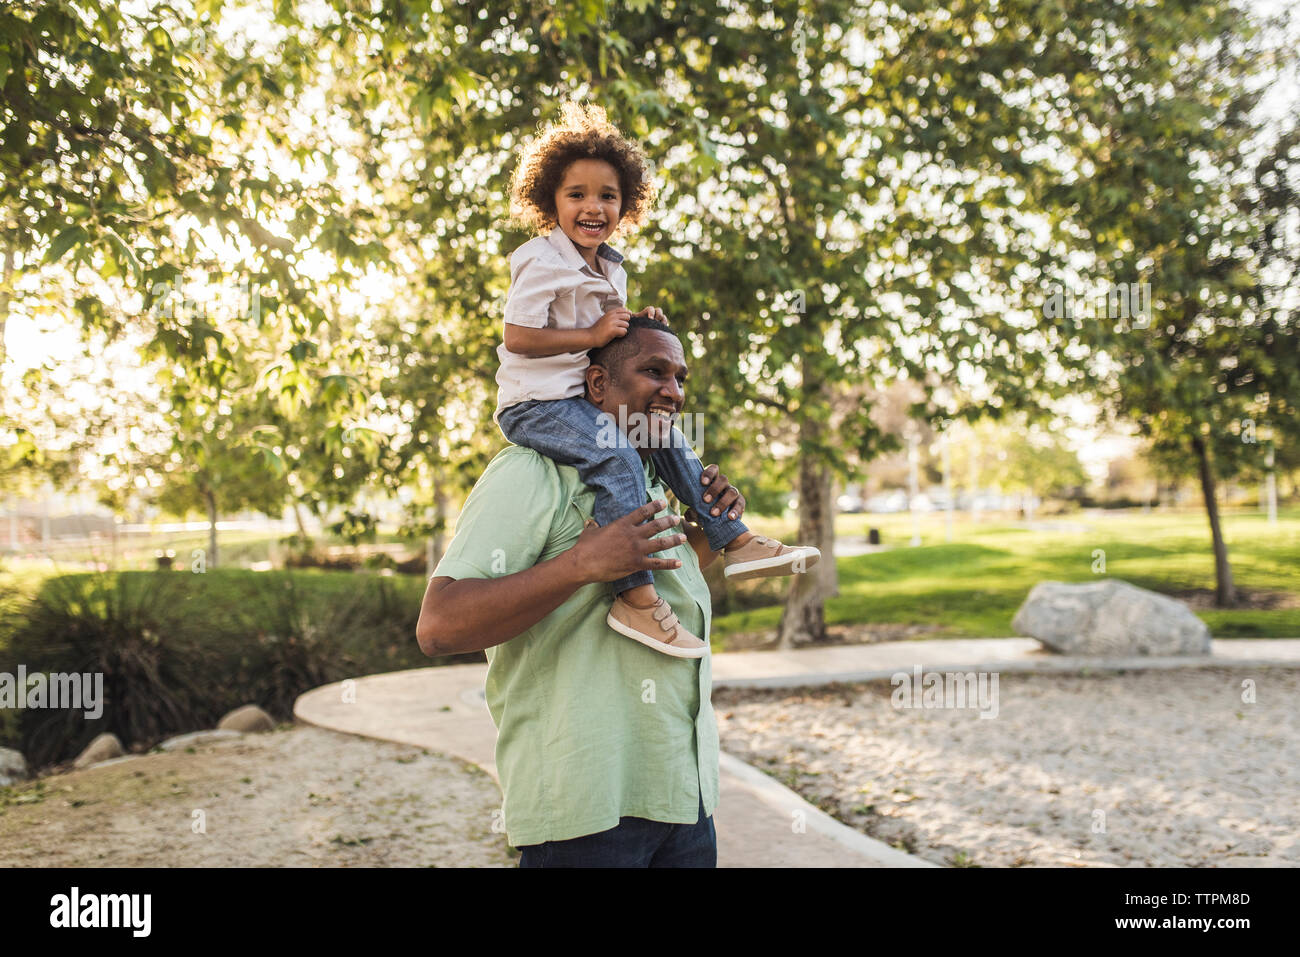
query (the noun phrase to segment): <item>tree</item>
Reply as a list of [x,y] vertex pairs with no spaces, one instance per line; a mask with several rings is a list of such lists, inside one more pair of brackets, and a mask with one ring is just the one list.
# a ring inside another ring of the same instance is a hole
[[[1090,0],[1052,6],[1021,0],[991,8],[961,3],[939,11],[915,0],[884,6],[842,0],[809,10],[796,3],[634,3],[616,11],[605,4],[468,8],[337,1],[338,23],[325,30],[360,79],[346,101],[371,132],[364,143],[372,179],[384,183],[385,236],[407,259],[432,292],[413,297],[451,346],[414,344],[409,369],[425,376],[420,432],[430,441],[410,445],[410,462],[443,452],[447,410],[489,407],[491,358],[481,344],[497,342],[496,297],[504,287],[503,253],[523,238],[504,225],[504,193],[515,146],[562,98],[591,95],[644,143],[658,169],[663,215],[630,246],[643,268],[633,278],[641,300],[663,305],[692,345],[713,441],[723,451],[762,442],[776,420],[793,424],[799,450],[783,466],[797,478],[801,538],[833,553],[831,488],[847,447],[868,460],[884,443],[867,409],[832,426],[838,397],[863,380],[912,379],[928,388],[962,379],[978,383],[966,408],[921,409],[931,417],[1024,407],[1077,386],[1085,374],[1079,346],[1101,338],[1098,330],[1042,314],[1043,280],[1064,275],[1076,244],[1042,242],[1044,229],[1063,237],[1084,218],[1078,199],[1142,206],[1142,188],[1113,175],[1104,130],[1117,96],[1160,88],[1172,57],[1188,56],[1220,27],[1216,3],[1161,3],[1137,8]],[[822,598],[834,585],[834,562],[826,561],[817,575],[796,579],[781,629],[787,644],[823,636]],[[1162,140],[1144,146],[1160,157],[1179,148]],[[388,101],[411,106],[375,116],[371,111]]]
[[[1287,287],[1295,273],[1294,231],[1298,211],[1294,182],[1298,135],[1294,115],[1281,130],[1268,130],[1256,111],[1262,85],[1278,62],[1295,64],[1294,54],[1267,50],[1242,10],[1226,4],[1196,5],[1177,36],[1157,30],[1146,37],[1139,53],[1154,66],[1152,79],[1168,92],[1157,99],[1141,87],[1126,83],[1106,109],[1091,117],[1105,146],[1095,178],[1069,187],[1079,210],[1072,228],[1090,236],[1093,263],[1087,274],[1094,284],[1149,277],[1149,313],[1122,309],[1095,327],[1105,401],[1119,414],[1135,422],[1167,469],[1197,476],[1208,518],[1215,561],[1217,603],[1224,608],[1235,604],[1235,589],[1219,512],[1217,486],[1223,480],[1263,466],[1265,439],[1295,442],[1300,435],[1300,326]],[[1202,44],[1189,55],[1184,37],[1199,36]]]
[[[320,82],[314,29],[304,28],[286,3],[264,29],[275,41],[225,28],[223,0],[197,0],[193,16],[164,3],[126,9],[105,0],[6,0],[0,7],[0,246],[5,268],[0,291],[0,333],[12,308],[51,313],[74,312],[86,328],[115,339],[127,326],[146,330],[148,354],[187,369],[188,380],[216,385],[233,359],[232,342],[199,311],[156,308],[199,281],[213,288],[254,290],[261,308],[243,320],[286,350],[276,359],[296,368],[309,357],[301,344],[332,319],[324,302],[349,263],[370,261],[384,252],[366,233],[366,211],[319,172],[333,163],[331,130],[296,125],[294,98]],[[336,263],[331,281],[315,281],[322,254]],[[67,293],[48,301],[36,293],[51,287]]]
[[[1041,244],[1042,220],[1070,218],[1064,184],[1089,174],[1091,128],[1074,118],[1091,113],[1107,95],[1102,82],[1119,70],[1112,53],[1148,29],[1147,13],[1108,3],[948,5],[941,11],[918,1],[875,6],[842,1],[806,9],[797,3],[692,5],[619,21],[620,32],[652,65],[669,97],[660,152],[666,214],[650,238],[661,256],[650,276],[668,302],[688,304],[685,323],[704,350],[713,419],[722,421],[741,408],[789,418],[798,425],[799,537],[832,554],[831,483],[847,446],[869,459],[882,444],[867,408],[835,433],[828,426],[836,395],[853,382],[908,377],[927,388],[964,380],[981,384],[973,407],[923,410],[931,417],[1029,406],[1073,387],[1084,375],[1076,356],[1081,331],[1043,317],[1035,279],[1064,268],[1064,253]],[[796,578],[781,626],[783,644],[817,640],[824,635],[823,599],[834,584],[830,575]],[[1135,83],[1145,82],[1141,61],[1124,62]],[[742,425],[751,433],[763,427],[748,415]]]

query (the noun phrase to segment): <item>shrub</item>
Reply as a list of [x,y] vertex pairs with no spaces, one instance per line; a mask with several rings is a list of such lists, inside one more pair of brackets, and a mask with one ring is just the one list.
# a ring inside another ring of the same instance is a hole
[[20,664],[27,672],[103,674],[103,716],[96,722],[87,721],[81,709],[21,710],[6,732],[19,735],[21,749],[33,766],[61,760],[85,746],[98,732],[109,731],[128,741],[156,739],[174,727],[201,726],[205,717],[201,682],[204,650],[181,613],[183,576],[161,571],[123,575],[72,575],[47,579],[36,595],[9,613],[10,627],[0,669],[16,675]]
[[104,711],[100,720],[86,720],[82,710],[38,709],[1,714],[0,743],[20,748],[34,767],[69,760],[98,733],[111,730],[128,746],[147,747],[168,736],[213,726],[223,713],[244,703],[257,703],[277,719],[289,720],[296,697],[313,687],[350,677],[435,664],[483,660],[481,653],[430,660],[421,653],[414,638],[424,580],[309,571],[260,573],[236,569],[215,569],[203,574],[158,571],[68,575],[47,580],[33,598],[8,603],[8,612],[0,616],[0,671],[54,672],[103,673]]

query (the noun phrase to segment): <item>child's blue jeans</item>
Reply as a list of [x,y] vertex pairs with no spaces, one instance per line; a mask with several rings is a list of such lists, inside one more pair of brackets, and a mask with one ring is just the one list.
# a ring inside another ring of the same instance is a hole
[[[582,396],[556,400],[534,400],[512,405],[498,413],[498,422],[507,439],[577,469],[582,480],[597,491],[592,515],[602,527],[645,504],[644,470],[637,450],[624,441],[598,441],[598,436],[608,437],[613,426],[609,417]],[[718,552],[748,528],[738,519],[729,519],[725,512],[715,517],[708,513],[718,502],[703,502],[704,486],[700,483],[703,466],[679,430],[673,428],[671,446],[655,450],[650,456],[657,473],[683,506],[694,507],[711,548]],[[654,581],[651,571],[639,571],[613,583],[614,594]]]

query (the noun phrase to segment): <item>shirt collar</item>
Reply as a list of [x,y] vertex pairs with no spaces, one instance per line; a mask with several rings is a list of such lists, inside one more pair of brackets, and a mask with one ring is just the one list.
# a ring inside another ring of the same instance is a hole
[[[548,234],[547,239],[560,255],[565,262],[578,269],[589,266],[573,242],[565,235],[561,229],[557,226]],[[602,242],[598,247],[596,252],[597,258],[609,261],[615,268],[623,262],[624,257],[606,243]]]

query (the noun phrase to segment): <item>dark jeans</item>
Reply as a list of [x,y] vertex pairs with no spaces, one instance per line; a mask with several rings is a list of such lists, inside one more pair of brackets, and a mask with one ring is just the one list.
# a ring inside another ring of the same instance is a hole
[[[583,396],[558,400],[528,401],[508,407],[498,415],[498,422],[507,440],[532,449],[557,461],[576,468],[584,483],[597,490],[592,516],[603,527],[646,503],[643,467],[638,452],[624,441],[615,443],[607,441],[613,422]],[[653,452],[651,458],[658,476],[684,506],[694,507],[713,551],[720,551],[748,528],[741,521],[708,514],[717,503],[703,503],[702,464],[679,429],[673,428],[671,445]],[[613,594],[654,581],[650,571],[638,571],[613,583]]]
[[716,836],[712,816],[705,816],[701,797],[698,822],[694,824],[673,824],[623,816],[617,826],[609,830],[564,841],[554,841],[520,847],[519,868],[553,867],[633,868],[652,867],[717,868]]

